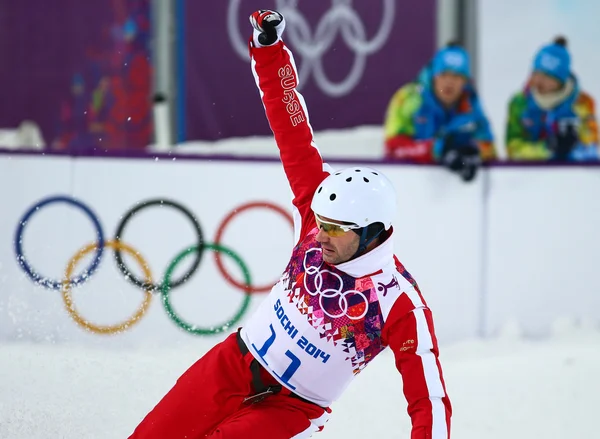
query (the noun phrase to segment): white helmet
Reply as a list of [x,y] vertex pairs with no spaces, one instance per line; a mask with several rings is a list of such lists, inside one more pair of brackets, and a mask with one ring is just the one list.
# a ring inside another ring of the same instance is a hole
[[312,200],[311,209],[320,216],[339,221],[354,223],[361,227],[365,227],[372,223],[381,222],[387,231],[391,226],[397,209],[396,193],[390,180],[378,171],[367,167],[349,167],[336,172],[327,177],[316,190]]

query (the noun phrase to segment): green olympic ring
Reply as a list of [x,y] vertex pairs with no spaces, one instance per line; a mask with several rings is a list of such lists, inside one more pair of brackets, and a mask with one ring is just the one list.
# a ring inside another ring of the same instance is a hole
[[172,305],[169,293],[171,286],[170,281],[174,271],[180,262],[188,256],[199,251],[199,246],[194,246],[186,249],[179,253],[170,264],[165,273],[161,288],[162,300],[165,309],[169,317],[178,327],[190,333],[198,335],[208,335],[221,333],[226,331],[240,320],[246,311],[250,303],[251,299],[250,289],[251,287],[251,278],[250,273],[246,265],[240,257],[232,250],[220,244],[214,244],[204,243],[203,247],[212,251],[226,254],[234,260],[242,270],[246,289],[241,306],[235,315],[229,320],[222,324],[209,327],[202,327],[187,322],[176,313]]

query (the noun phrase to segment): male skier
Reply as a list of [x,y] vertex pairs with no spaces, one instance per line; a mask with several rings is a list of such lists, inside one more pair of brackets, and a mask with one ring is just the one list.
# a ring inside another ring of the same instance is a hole
[[[394,353],[397,368],[402,375],[404,391],[412,424],[411,439],[447,439],[450,433],[451,405],[444,386],[432,316],[414,280],[394,255],[392,222],[396,209],[396,196],[390,181],[377,170],[357,166],[329,174],[315,146],[304,100],[297,90],[298,76],[292,55],[281,39],[285,24],[283,16],[275,11],[259,10],[250,17],[254,29],[250,50],[252,68],[294,197],[295,245],[288,265],[279,281],[242,329],[217,345],[187,370],[168,393],[145,418],[132,435],[132,439],[265,438],[274,439],[307,438],[323,428],[331,411],[329,407],[376,355],[389,346]],[[396,407],[382,407],[382,420],[396,412]],[[377,393],[384,389],[373,389],[372,402],[377,405]]]

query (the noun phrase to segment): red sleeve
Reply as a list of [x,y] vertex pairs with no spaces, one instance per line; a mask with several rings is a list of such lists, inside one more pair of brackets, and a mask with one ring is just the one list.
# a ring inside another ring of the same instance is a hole
[[383,340],[392,350],[395,356],[396,366],[402,377],[404,394],[408,404],[408,412],[412,422],[412,430],[411,439],[446,439],[450,438],[451,404],[446,391],[441,367],[438,356],[438,349],[431,311],[427,308],[418,308],[406,314],[397,302],[392,309],[383,331]]
[[391,159],[406,160],[413,161],[417,163],[433,163],[433,157],[432,150],[433,140],[415,140],[409,136],[403,135],[396,135],[396,136],[386,139],[385,145],[386,153],[386,157]]
[[271,129],[280,152],[282,164],[293,193],[293,204],[297,210],[294,214],[297,241],[306,235],[314,226],[314,217],[310,207],[313,195],[320,184],[327,176],[321,156],[315,144],[306,106],[302,95],[297,91],[298,75],[291,51],[280,41],[272,46],[257,48],[250,43],[250,52],[253,71]]

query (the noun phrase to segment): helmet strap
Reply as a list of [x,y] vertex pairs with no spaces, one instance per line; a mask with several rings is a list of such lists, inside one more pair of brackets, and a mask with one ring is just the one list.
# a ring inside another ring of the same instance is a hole
[[360,237],[359,242],[359,246],[357,252],[353,255],[351,259],[354,259],[360,256],[366,252],[368,245],[381,235],[381,234],[385,229],[382,223],[374,223],[359,229],[353,229],[352,231],[356,233]]

